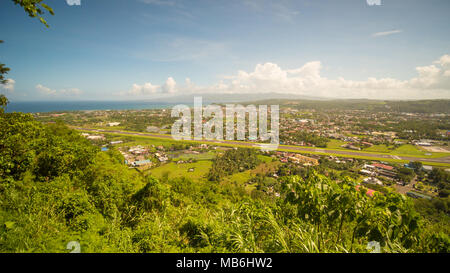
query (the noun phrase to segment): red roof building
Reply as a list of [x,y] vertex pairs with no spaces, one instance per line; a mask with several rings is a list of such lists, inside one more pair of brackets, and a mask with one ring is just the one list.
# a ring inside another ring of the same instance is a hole
[[[376,191],[371,189],[366,188],[366,195],[370,197],[374,197],[373,196]],[[356,190],[359,191],[360,185],[356,185]]]
[[392,166],[387,165],[379,163],[375,163],[371,165],[377,168],[386,170],[391,171],[394,169]]

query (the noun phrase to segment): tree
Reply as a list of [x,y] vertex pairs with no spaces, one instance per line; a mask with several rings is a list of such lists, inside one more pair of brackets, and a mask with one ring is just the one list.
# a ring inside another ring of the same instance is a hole
[[4,95],[0,94],[0,113],[1,115],[4,111],[4,110],[6,107],[9,101],[8,100]]
[[[10,72],[10,69],[9,68],[5,66],[5,64],[0,63],[0,84],[5,84],[7,83],[7,79],[5,79],[4,75],[8,73],[9,70]],[[3,40],[0,40],[0,43],[3,43]],[[3,107],[3,104],[2,105]]]
[[42,16],[45,12],[45,10],[49,12],[52,16],[54,13],[53,9],[43,2],[43,0],[13,0],[13,1],[16,5],[20,5],[29,16],[33,18],[38,17],[41,23],[43,23],[46,27],[50,27],[49,26],[46,21]]
[[409,165],[412,169],[413,168],[416,173],[417,173],[422,170],[423,164],[419,161],[412,161],[414,162],[410,162]]

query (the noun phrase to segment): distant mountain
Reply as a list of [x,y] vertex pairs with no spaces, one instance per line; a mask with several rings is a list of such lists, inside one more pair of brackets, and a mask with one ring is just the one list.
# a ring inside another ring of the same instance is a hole
[[264,94],[216,94],[207,93],[203,94],[196,94],[176,95],[178,96],[159,98],[150,100],[148,101],[154,102],[173,103],[177,103],[192,104],[195,97],[202,97],[203,102],[204,104],[217,103],[235,103],[251,101],[261,100],[262,98],[270,100],[283,99],[308,100],[324,100],[324,98],[316,97],[312,97],[299,95],[287,94],[272,93]]
[[284,106],[300,109],[306,109],[327,110],[331,109],[344,110],[366,110],[384,112],[397,112],[420,113],[445,113],[450,114],[450,100],[446,99],[428,100],[395,101],[360,99],[333,99],[311,100],[298,100],[294,98],[290,99],[269,99],[250,101],[244,102],[247,104],[278,104]]

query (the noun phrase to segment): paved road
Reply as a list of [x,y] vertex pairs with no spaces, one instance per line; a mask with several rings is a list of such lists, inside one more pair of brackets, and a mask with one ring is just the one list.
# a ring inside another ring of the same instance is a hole
[[[434,162],[439,163],[446,163],[450,164],[450,156],[443,157],[437,158],[427,158],[413,157],[392,155],[379,153],[375,154],[376,153],[352,152],[348,151],[332,150],[320,148],[312,148],[296,146],[288,145],[278,146],[282,149],[296,150],[304,152],[318,152],[331,154],[348,155],[349,157],[354,156],[360,156],[380,158],[393,159],[398,159],[412,161]],[[166,135],[147,133],[127,132],[116,130],[93,129],[87,128],[73,127],[74,129],[104,133],[110,133],[123,134],[135,136],[145,136],[157,138],[168,139],[172,139],[172,135]],[[221,144],[231,144],[248,146],[253,147],[258,145],[254,143],[224,140],[222,141],[214,140],[204,140],[201,142],[207,142]]]

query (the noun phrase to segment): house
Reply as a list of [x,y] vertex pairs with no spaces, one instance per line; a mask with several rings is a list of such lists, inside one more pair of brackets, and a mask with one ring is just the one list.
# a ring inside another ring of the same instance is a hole
[[[365,188],[366,190],[366,195],[370,197],[373,197],[375,192],[374,190]],[[360,185],[356,185],[356,187],[355,187],[358,192],[360,189]]]
[[296,154],[288,157],[291,162],[297,163],[301,163],[315,165],[319,165],[319,163],[317,159],[309,157],[304,156],[299,154]]
[[138,146],[130,148],[129,151],[131,153],[135,155],[147,154],[148,152],[148,150],[139,145]]
[[406,193],[409,197],[416,198],[423,198],[429,200],[433,199],[432,198],[432,197],[416,192],[414,192],[411,191]]
[[92,140],[101,140],[105,138],[104,136],[100,135],[91,135],[87,136],[87,139]]
[[373,144],[369,142],[362,141],[361,143],[362,145],[370,147],[374,145]]
[[391,166],[379,163],[375,163],[371,165],[378,169],[384,169],[382,170],[392,171],[394,168]]
[[151,165],[152,164],[151,160],[147,160],[149,159],[145,160],[141,160],[132,162],[131,165],[137,167],[148,165]]
[[432,146],[431,143],[425,142],[419,142],[417,143],[416,144],[416,145],[421,146]]
[[109,122],[111,123],[107,123],[107,126],[111,127],[120,125],[120,122]]
[[375,175],[375,173],[371,171],[363,169],[359,171],[361,174],[370,176]]
[[146,131],[149,132],[153,133],[157,133],[161,130],[157,127],[155,126],[148,126],[147,128],[146,126]]
[[363,183],[365,183],[375,185],[381,185],[382,187],[383,183],[378,179],[373,177],[367,177],[369,178],[365,178],[363,179]]
[[341,147],[354,150],[358,150],[358,151],[362,149],[360,148],[350,144],[343,144],[345,145],[341,145]]
[[110,144],[114,145],[115,144],[119,144],[124,142],[121,140],[117,140],[119,141],[111,141]]

